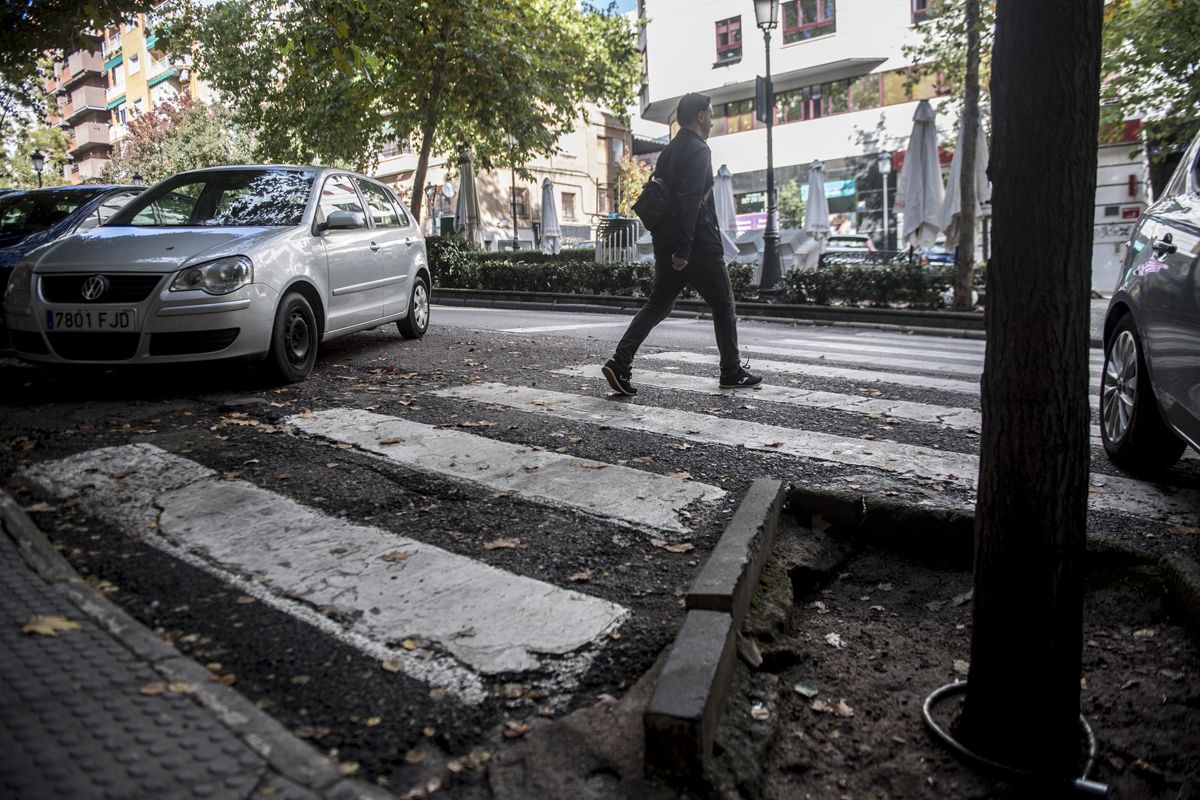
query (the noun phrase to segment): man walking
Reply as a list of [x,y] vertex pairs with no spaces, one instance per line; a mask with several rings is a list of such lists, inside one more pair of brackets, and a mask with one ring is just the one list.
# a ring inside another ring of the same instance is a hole
[[705,142],[712,128],[712,107],[708,96],[690,92],[679,101],[676,116],[681,129],[660,155],[654,172],[670,191],[672,214],[652,235],[655,260],[655,281],[649,299],[631,322],[612,356],[601,369],[615,393],[633,397],[637,391],[631,382],[631,365],[637,350],[656,325],[666,317],[686,284],[694,288],[711,308],[716,339],[720,355],[720,388],[756,387],[763,379],[748,372],[741,364],[737,342],[735,304],[723,252],[712,194],[713,180],[710,149]]

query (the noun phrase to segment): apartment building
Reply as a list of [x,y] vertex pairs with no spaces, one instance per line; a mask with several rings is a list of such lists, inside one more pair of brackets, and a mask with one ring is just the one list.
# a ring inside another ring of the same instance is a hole
[[64,169],[64,177],[74,184],[98,179],[116,144],[126,134],[128,121],[183,93],[202,98],[207,92],[186,59],[174,59],[159,47],[154,28],[157,20],[153,12],[130,17],[115,27],[87,33],[84,46],[56,60],[46,83],[46,90],[55,100],[50,122],[67,130],[71,137],[68,154],[72,159]]
[[[516,165],[532,174],[531,180],[515,174],[508,163],[495,164],[489,171],[476,164],[476,187],[485,229],[485,244],[490,251],[510,247],[513,236],[513,199],[515,195],[517,235],[522,249],[536,246],[542,215],[542,181],[548,177],[554,183],[554,198],[565,245],[593,239],[598,219],[616,212],[618,200],[625,187],[620,186],[618,164],[623,155],[633,152],[630,127],[614,116],[593,106],[577,128],[559,139],[556,153]],[[414,190],[423,193],[432,186],[433,202],[425,202],[423,218],[426,231],[441,231],[441,219],[453,219],[458,181],[458,156],[445,154],[432,157],[427,171],[426,187],[413,187],[417,155],[409,145],[393,144],[382,153],[374,176],[392,185],[408,205]]]

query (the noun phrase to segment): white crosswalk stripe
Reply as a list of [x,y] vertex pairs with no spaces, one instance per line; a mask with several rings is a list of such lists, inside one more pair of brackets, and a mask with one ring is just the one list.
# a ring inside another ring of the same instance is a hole
[[[952,349],[941,346],[908,346],[857,339],[847,341],[842,339],[822,338],[787,338],[777,341],[777,345],[796,345],[800,347],[822,351],[845,351],[895,355],[926,360],[935,359],[941,361],[960,362],[973,364],[982,368],[984,361],[984,349]],[[1092,348],[1089,352],[1089,362],[1095,368],[1103,363],[1103,352]]]
[[[23,475],[35,485],[57,498],[76,497],[83,509],[151,545],[182,558],[286,612],[314,624],[348,644],[472,705],[483,701],[489,692],[480,676],[514,672],[552,670],[561,688],[587,669],[595,652],[629,612],[615,603],[511,573],[394,533],[325,515],[241,480],[223,480],[208,468],[145,443],[96,450],[29,468]],[[392,644],[406,639],[420,642],[422,653]],[[318,614],[319,609],[337,609],[336,623]]]
[[680,532],[688,531],[679,514],[695,502],[718,500],[726,494],[721,488],[700,483],[499,441],[447,428],[440,428],[360,410],[342,408],[288,418],[287,423],[311,435],[344,442],[415,469],[457,478],[538,502],[566,506],[638,527]]
[[[495,383],[486,383],[438,390],[432,394],[614,428],[675,437],[693,441],[877,469],[898,475],[929,478],[974,490],[979,457],[886,440],[870,441],[741,420],[726,419],[704,414]],[[1097,510],[1144,516],[1163,513],[1189,525],[1199,521],[1200,492],[1189,490],[1162,490],[1151,484],[1120,477],[1092,475],[1089,506]]]
[[[609,322],[601,323],[595,322],[571,324],[565,324],[530,327],[501,329],[501,333],[541,333],[585,329],[625,327],[629,324],[629,319],[618,322]],[[690,325],[698,323],[698,319],[682,319],[678,320],[664,320],[659,326],[669,326]]]

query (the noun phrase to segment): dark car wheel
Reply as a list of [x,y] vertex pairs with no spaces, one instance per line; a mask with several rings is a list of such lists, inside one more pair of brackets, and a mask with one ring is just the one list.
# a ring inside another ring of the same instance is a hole
[[397,322],[397,327],[403,338],[410,339],[417,339],[423,337],[428,329],[430,314],[430,299],[428,283],[423,277],[418,276],[414,282],[407,316]]
[[288,292],[277,309],[270,351],[268,358],[276,375],[285,383],[296,383],[305,380],[312,370],[315,363],[319,340],[319,330],[310,303],[298,292]]
[[1152,473],[1166,469],[1177,461],[1185,448],[1185,443],[1168,428],[1159,411],[1147,370],[1140,339],[1132,316],[1125,315],[1107,340],[1100,392],[1100,423],[1103,445],[1111,460],[1118,466],[1135,473]]

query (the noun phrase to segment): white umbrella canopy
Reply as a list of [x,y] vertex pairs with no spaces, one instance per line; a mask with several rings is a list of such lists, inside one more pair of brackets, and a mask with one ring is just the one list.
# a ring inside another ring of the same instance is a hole
[[555,202],[554,184],[550,178],[546,177],[542,184],[541,213],[541,247],[543,253],[556,254],[561,251],[561,228]]
[[460,180],[455,217],[455,232],[481,250],[484,242],[482,224],[473,168],[473,157],[470,149],[464,149],[459,157]]
[[824,181],[823,162],[815,159],[810,166],[808,185],[808,193],[805,211],[805,220],[804,229],[810,236],[822,240],[826,239],[830,232],[829,210]]
[[737,257],[739,251],[736,243],[737,233],[736,208],[733,189],[732,174],[726,164],[722,164],[717,173],[713,189],[713,198],[724,251],[725,259],[730,261]]
[[944,195],[937,150],[937,135],[934,112],[928,100],[921,100],[914,114],[914,124],[902,170],[897,182],[894,207],[896,212],[904,214],[902,236],[914,247],[927,248],[932,246],[939,231]]
[[[946,233],[947,245],[950,246],[958,240],[958,227],[961,209],[961,182],[960,178],[962,170],[961,157],[963,142],[962,127],[960,122],[958,141],[952,162],[943,205],[940,214],[939,225]],[[988,144],[982,124],[977,126],[977,137],[975,167],[975,216],[977,220],[981,214],[981,205],[990,201],[990,184],[987,177],[988,155]]]

